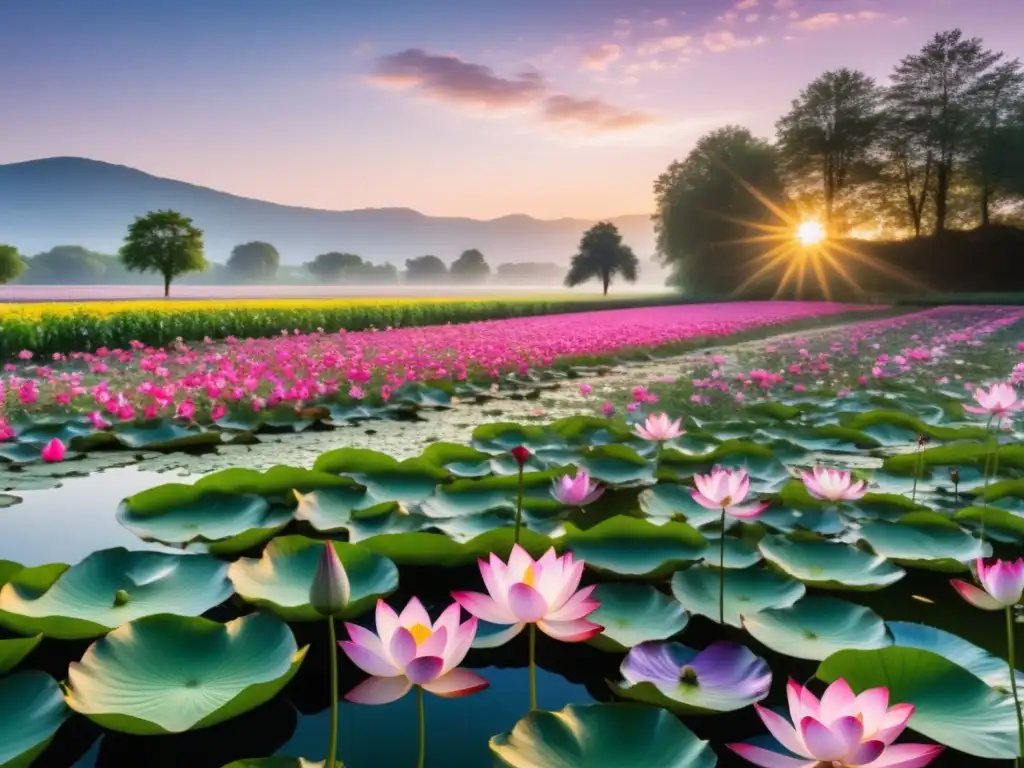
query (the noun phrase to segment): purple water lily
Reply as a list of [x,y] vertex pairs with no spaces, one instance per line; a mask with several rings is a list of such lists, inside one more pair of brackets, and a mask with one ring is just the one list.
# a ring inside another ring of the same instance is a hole
[[619,669],[626,684],[620,688],[628,696],[629,688],[644,683],[652,684],[664,697],[688,709],[721,712],[737,710],[764,699],[768,694],[772,679],[772,673],[766,662],[742,645],[725,641],[715,642],[699,652],[675,642],[651,641],[639,644],[630,650]]

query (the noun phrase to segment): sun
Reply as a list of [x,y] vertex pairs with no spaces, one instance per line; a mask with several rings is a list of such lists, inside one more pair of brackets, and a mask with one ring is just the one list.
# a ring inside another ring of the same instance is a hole
[[821,244],[826,238],[826,233],[823,226],[818,221],[812,220],[808,220],[800,223],[795,230],[795,237],[800,244],[805,247],[815,246]]

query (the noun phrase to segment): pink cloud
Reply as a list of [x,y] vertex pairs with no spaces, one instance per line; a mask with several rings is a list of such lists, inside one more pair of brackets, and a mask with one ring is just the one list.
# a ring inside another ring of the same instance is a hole
[[679,51],[687,49],[692,41],[692,37],[687,35],[677,35],[673,36],[668,36],[647,40],[640,44],[637,49],[637,54],[644,57],[654,56],[667,51]]
[[822,12],[791,23],[792,28],[808,31],[814,31],[832,28],[844,23],[855,22],[869,22],[886,18],[886,13],[864,10],[858,12],[850,13]]
[[773,7],[777,9],[787,9],[795,7],[796,3],[796,0],[774,0]]
[[755,8],[759,6],[759,0],[741,0],[735,6],[737,10],[747,10]]
[[703,46],[710,51],[716,53],[748,48],[763,44],[766,40],[764,36],[748,37],[742,37],[728,30],[706,33],[702,39]]
[[584,52],[582,61],[584,68],[594,70],[605,70],[609,64],[617,60],[621,57],[621,49],[619,45],[611,43],[604,43]]
[[573,123],[596,132],[607,132],[631,129],[650,125],[659,122],[656,117],[646,112],[624,109],[610,104],[600,99],[581,99],[563,94],[557,94],[546,98],[543,107],[543,115],[546,121],[556,123]]

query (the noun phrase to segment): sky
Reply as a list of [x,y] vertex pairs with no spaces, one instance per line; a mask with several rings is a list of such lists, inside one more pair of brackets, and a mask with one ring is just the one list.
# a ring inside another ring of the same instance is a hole
[[919,49],[937,31],[958,27],[1011,57],[1024,56],[1024,18],[1017,0],[412,0],[176,0],[172,3],[131,0],[4,0],[0,8],[0,164],[54,156],[84,156],[275,203],[330,209],[409,207],[429,215],[493,218],[511,214],[594,219],[653,210],[653,181],[673,160],[683,158],[703,132],[733,122],[771,138],[776,120],[804,85],[825,70],[845,66],[861,69],[883,82],[900,58]]

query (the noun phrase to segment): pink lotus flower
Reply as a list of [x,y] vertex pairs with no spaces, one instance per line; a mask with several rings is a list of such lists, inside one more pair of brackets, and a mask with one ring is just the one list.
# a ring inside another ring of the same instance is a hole
[[54,438],[48,442],[41,452],[41,457],[44,462],[51,463],[61,462],[65,458],[66,450],[64,443],[60,439]]
[[579,386],[579,391],[582,397],[588,397],[591,393],[593,389],[591,385],[585,383]]
[[693,476],[696,489],[691,490],[691,497],[704,508],[723,512],[738,518],[754,518],[770,505],[758,502],[743,506],[742,503],[749,491],[750,480],[746,471],[742,469],[731,470],[715,467],[710,474],[705,475],[697,474]]
[[969,583],[956,579],[951,579],[951,584],[966,601],[983,610],[999,610],[1019,604],[1024,596],[1024,558],[1019,558],[1014,562],[998,560],[989,565],[984,560],[979,558],[976,563],[977,578],[981,585],[981,589]]
[[601,409],[602,413],[606,418],[610,418],[614,416],[616,411],[614,404],[609,401],[606,401],[602,404]]
[[648,441],[661,442],[679,437],[685,433],[681,426],[682,418],[671,421],[666,413],[648,415],[645,423],[636,425],[634,429],[637,435]]
[[814,467],[812,473],[804,472],[799,473],[803,482],[809,493],[820,499],[833,502],[854,501],[863,497],[867,491],[867,480],[853,481],[851,472],[821,467]]
[[1007,418],[1014,412],[1024,408],[1024,401],[1017,400],[1017,393],[1013,386],[1004,382],[992,385],[988,390],[979,387],[975,388],[973,394],[978,406],[965,405],[964,410],[977,414],[987,414],[999,421]]
[[746,760],[763,768],[918,768],[927,765],[943,752],[943,746],[892,743],[903,731],[914,711],[913,705],[901,703],[889,708],[889,691],[885,688],[874,688],[855,695],[845,680],[839,679],[828,686],[820,701],[807,689],[792,680],[786,685],[792,724],[776,713],[757,704],[755,709],[769,731],[784,749],[797,757],[748,744],[728,744],[728,748]]
[[577,469],[575,478],[567,474],[552,482],[551,493],[560,502],[566,506],[581,507],[591,503],[601,496],[605,490],[596,481],[592,480],[584,469]]
[[489,648],[502,645],[521,633],[528,624],[532,624],[554,639],[566,642],[583,642],[603,631],[603,627],[585,619],[601,605],[591,597],[594,585],[577,590],[584,570],[584,561],[574,561],[572,553],[557,557],[553,547],[535,562],[517,543],[512,549],[507,565],[492,552],[488,562],[479,559],[479,568],[488,594],[465,591],[454,592],[451,596],[471,614],[486,622],[499,625],[508,625],[508,629],[476,640],[473,647]]
[[378,600],[376,611],[376,634],[360,626],[349,623],[344,624],[351,640],[337,643],[354,664],[372,676],[345,694],[346,700],[356,703],[372,705],[386,704],[400,699],[415,685],[436,695],[450,698],[468,695],[486,688],[490,684],[475,672],[457,668],[466,656],[476,633],[477,619],[473,617],[460,625],[461,608],[453,602],[434,623],[418,598],[412,597],[400,615],[382,600]]

